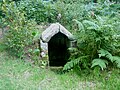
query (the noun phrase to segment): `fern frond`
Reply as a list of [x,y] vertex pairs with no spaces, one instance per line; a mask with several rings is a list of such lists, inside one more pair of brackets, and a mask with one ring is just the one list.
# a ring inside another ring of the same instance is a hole
[[67,62],[64,67],[63,70],[68,70],[72,68],[76,65],[80,63],[81,60],[88,58],[88,56],[82,56],[78,58],[70,61],[71,62]]
[[113,62],[113,58],[112,54],[107,51],[108,50],[101,49],[99,50],[98,51],[99,55],[98,53],[99,57],[99,58],[104,57],[105,57],[111,61],[112,62]]
[[117,65],[118,68],[120,68],[120,57],[118,56],[113,56],[113,59]]
[[74,59],[76,60],[72,60],[66,64],[65,65],[63,69],[64,70],[68,70],[72,68],[73,68],[73,66],[79,63],[79,59]]
[[102,70],[106,68],[106,64],[107,66],[108,64],[107,60],[101,59],[95,59],[92,61],[92,65],[91,68],[95,67],[96,66],[100,66],[100,67]]

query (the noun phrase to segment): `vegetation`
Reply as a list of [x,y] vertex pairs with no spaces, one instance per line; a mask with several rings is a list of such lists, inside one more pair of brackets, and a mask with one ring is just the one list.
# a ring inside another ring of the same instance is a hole
[[36,31],[36,27],[35,29],[36,24],[35,22],[30,20],[26,20],[25,15],[24,17],[24,13],[20,13],[20,12],[15,5],[14,1],[13,3],[12,1],[9,5],[5,2],[3,2],[3,6],[2,9],[5,15],[6,15],[3,20],[5,23],[7,28],[4,39],[5,44],[10,51],[11,54],[13,51],[13,54],[19,57],[22,57],[23,53],[24,55],[24,50],[25,46],[28,46],[31,42],[32,44],[32,40]]
[[59,69],[55,71],[55,70],[46,69],[40,68],[36,66],[33,66],[31,63],[25,62],[23,60],[12,57],[8,55],[4,52],[3,52],[1,53],[0,54],[0,89],[3,90],[32,90],[30,89],[38,90],[42,89],[43,90],[71,90],[69,89],[76,90],[102,90],[119,90],[120,88],[120,70],[116,69],[111,69],[111,71],[102,71],[100,74],[100,76],[95,75],[91,73],[91,74],[84,73],[84,71],[83,71],[78,74],[77,74],[73,71],[72,71],[68,73],[62,73]]
[[[86,69],[90,69],[91,65],[93,67],[97,65],[98,67],[99,65],[101,69],[106,68],[107,68],[108,62],[113,64],[109,64],[111,66],[117,66],[119,69],[118,62],[120,61],[119,56],[119,34],[119,30],[120,28],[118,23],[120,22],[119,17],[119,12],[116,12],[117,10],[119,11],[119,7],[113,9],[112,5],[115,6],[111,3],[104,2],[106,3],[102,4],[102,3],[97,5],[93,3],[90,4],[85,6],[82,6],[82,8],[78,8],[78,7],[72,9],[77,9],[75,10],[74,10],[67,11],[72,13],[72,11],[74,11],[72,18],[72,21],[70,25],[69,26],[71,25],[70,29],[71,28],[73,32],[76,36],[78,43],[77,48],[72,54],[69,62],[65,65],[64,70],[66,70],[74,67],[80,69],[80,70],[84,68]],[[78,14],[78,12],[81,14],[80,16],[80,18],[74,17],[77,12]],[[113,58],[116,57],[116,54],[118,58],[114,60]],[[73,3],[72,2],[71,7],[75,4]],[[117,65],[113,63],[117,61]],[[110,53],[105,53],[108,52]],[[115,55],[113,56],[111,55]],[[103,52],[100,52],[101,51]]]
[[19,1],[18,6],[20,11],[22,11],[26,12],[26,15],[27,19],[35,19],[35,20],[39,25],[40,23],[41,22],[47,22],[51,23],[56,21],[57,11],[54,6],[55,5],[50,2],[42,2],[42,0],[25,0],[20,2]]
[[[58,90],[83,89],[87,90],[91,89],[96,90],[119,90],[120,88],[119,82],[120,76],[120,17],[120,4],[119,0],[45,0],[0,0],[0,30],[2,30],[0,33],[0,89],[5,90],[12,90],[16,89],[21,90],[22,89],[28,90],[32,89],[53,90],[53,89]],[[64,66],[63,71],[58,70],[56,71],[52,71],[48,69],[43,69],[47,64],[45,60],[40,60],[39,54],[41,49],[38,46],[38,41],[40,32],[41,34],[42,28],[38,30],[37,26],[42,27],[45,25],[55,22],[59,22],[62,24],[76,36],[77,44],[77,48],[69,48],[70,54],[69,62]]]

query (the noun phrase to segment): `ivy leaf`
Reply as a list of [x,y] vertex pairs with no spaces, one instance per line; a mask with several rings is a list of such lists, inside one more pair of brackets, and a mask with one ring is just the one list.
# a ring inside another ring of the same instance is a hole
[[108,64],[107,60],[101,59],[95,59],[92,61],[92,65],[91,68],[96,67],[94,66],[99,66],[102,70],[106,68],[106,64],[107,66]]

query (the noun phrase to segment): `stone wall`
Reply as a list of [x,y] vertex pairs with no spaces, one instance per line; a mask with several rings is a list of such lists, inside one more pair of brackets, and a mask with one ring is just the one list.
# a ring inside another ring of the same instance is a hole
[[40,55],[42,58],[46,57],[48,54],[48,43],[43,43],[41,39],[40,41],[40,46],[41,50]]

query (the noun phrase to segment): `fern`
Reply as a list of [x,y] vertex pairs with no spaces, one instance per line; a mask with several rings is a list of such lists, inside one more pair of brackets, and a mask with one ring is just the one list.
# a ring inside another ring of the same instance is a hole
[[113,59],[115,63],[116,63],[118,68],[120,68],[120,57],[117,56],[113,56]]
[[[92,64],[91,68],[95,67],[96,66],[100,66],[100,67],[102,70],[106,68],[106,65],[108,65],[108,61],[106,60],[110,60],[113,64],[115,62],[118,68],[120,68],[120,57],[116,56],[112,56],[112,54],[107,51],[108,50],[106,50],[102,49],[98,50],[99,55],[98,53],[99,57],[98,59],[94,59],[92,62]],[[107,58],[105,59],[100,59],[103,57]]]
[[91,68],[95,67],[96,66],[100,66],[100,67],[102,70],[106,68],[106,65],[108,65],[108,61],[103,59],[95,59],[92,61],[92,65]]
[[64,67],[63,70],[68,70],[72,68],[76,65],[77,65],[84,59],[88,58],[88,56],[82,56],[78,58],[70,61],[71,62],[67,62]]
[[98,50],[99,55],[98,53],[99,57],[99,58],[104,57],[105,57],[112,62],[113,62],[113,58],[112,54],[107,51],[108,50],[106,50],[102,49]]

